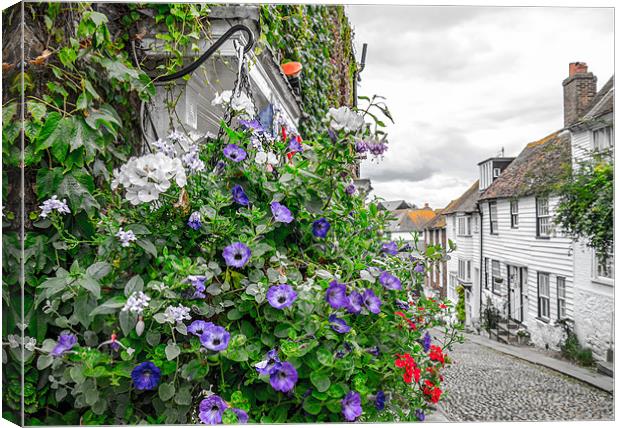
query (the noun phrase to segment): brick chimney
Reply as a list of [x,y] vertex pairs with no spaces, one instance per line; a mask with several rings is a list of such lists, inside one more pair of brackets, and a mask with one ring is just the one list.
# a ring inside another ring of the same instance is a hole
[[596,94],[596,86],[597,78],[588,69],[587,64],[582,62],[569,63],[569,76],[562,83],[564,90],[564,126],[566,127],[576,122],[586,113],[586,109]]

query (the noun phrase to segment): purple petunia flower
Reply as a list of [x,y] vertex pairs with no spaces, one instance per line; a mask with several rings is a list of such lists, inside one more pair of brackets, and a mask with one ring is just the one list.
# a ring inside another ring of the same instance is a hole
[[228,144],[223,150],[224,155],[229,159],[235,162],[241,162],[247,157],[247,153],[240,147],[234,144]]
[[282,392],[289,392],[294,388],[296,383],[298,379],[298,374],[295,368],[291,363],[287,362],[276,363],[276,366],[272,372],[270,376],[270,383],[274,390]]
[[379,390],[376,395],[375,401],[375,405],[376,409],[380,411],[384,409],[385,407],[385,394],[383,390]]
[[254,133],[260,133],[265,131],[265,130],[261,124],[257,119],[250,120],[246,120],[240,119],[238,122],[244,129],[252,131]]
[[281,362],[275,349],[271,349],[267,354],[266,359],[259,362],[254,365],[257,371],[261,375],[271,375],[273,371],[277,368],[277,365]]
[[266,296],[268,301],[271,306],[277,309],[282,309],[291,306],[296,299],[297,298],[297,294],[290,285],[286,284],[283,284],[270,287],[268,291]]
[[379,356],[380,352],[378,346],[372,346],[374,347],[367,348],[366,351],[367,352],[376,357]]
[[199,336],[201,344],[206,348],[213,351],[220,351],[225,350],[228,346],[230,339],[230,333],[227,332],[225,328],[217,325],[213,325],[208,328],[204,330],[202,334]]
[[236,414],[238,423],[241,424],[245,424],[247,423],[249,418],[248,414],[244,410],[236,408],[232,408],[231,410]]
[[395,276],[384,270],[379,277],[379,282],[387,289],[394,290],[398,290],[402,289],[402,285],[400,280]]
[[217,175],[219,175],[224,171],[226,164],[224,161],[221,160],[216,163],[216,164],[213,172]]
[[362,414],[361,399],[360,394],[355,391],[349,391],[341,401],[342,407],[342,412],[345,418],[345,420],[350,422],[354,421]]
[[231,190],[232,196],[234,201],[238,204],[244,206],[248,206],[249,204],[249,199],[241,185],[235,185]]
[[367,309],[372,313],[377,314],[381,312],[381,307],[380,309],[382,303],[380,299],[375,294],[372,289],[366,289],[363,294],[363,302]]
[[211,322],[209,322],[201,320],[195,320],[187,327],[187,331],[197,336],[200,336],[206,331],[212,327],[216,325]]
[[366,142],[362,141],[357,141],[355,144],[355,151],[358,153],[365,153],[367,150],[368,152],[368,146]]
[[324,238],[325,238],[331,226],[329,222],[324,218],[321,218],[313,222],[312,227],[312,232],[315,237]]
[[415,412],[416,417],[418,420],[419,421],[424,421],[425,419],[425,415],[422,409],[417,409]]
[[385,253],[392,255],[397,255],[399,251],[397,244],[393,241],[391,241],[386,243],[382,244],[382,251]]
[[199,408],[199,417],[201,421],[205,424],[218,424],[222,423],[222,416],[224,412],[229,406],[222,398],[217,395],[212,395],[200,401]]
[[326,291],[325,298],[332,308],[337,309],[344,308],[348,306],[349,300],[346,295],[346,284],[338,283],[335,279],[334,281],[330,282],[329,286]]
[[302,152],[303,151],[303,147],[297,136],[293,136],[290,140],[288,147],[290,151],[298,152]]
[[414,272],[420,273],[424,273],[425,269],[424,265],[422,262],[418,261],[415,266],[414,268]]
[[196,211],[190,215],[187,224],[191,229],[198,230],[202,227],[200,212]]
[[240,242],[236,242],[224,248],[223,252],[223,256],[227,265],[238,268],[242,268],[247,264],[251,257],[251,250],[244,244]]
[[345,192],[349,195],[353,195],[355,194],[357,190],[355,185],[352,183],[348,185],[347,185],[345,189]]
[[203,299],[206,297],[205,292],[206,288],[205,284],[206,278],[205,276],[194,275],[190,275],[187,279],[191,284],[194,288],[193,294],[191,296],[192,299]]
[[357,314],[361,311],[363,303],[363,297],[358,291],[353,291],[349,294],[346,308],[349,313],[353,313]]
[[351,330],[351,327],[347,324],[345,320],[338,318],[335,314],[331,314],[328,319],[331,324],[332,329],[338,333],[342,334],[347,333]]
[[291,212],[287,207],[282,204],[278,202],[271,202],[271,210],[275,220],[284,223],[288,223],[293,222],[294,218]]
[[160,369],[152,362],[148,361],[149,362],[144,362],[136,366],[132,371],[131,376],[134,386],[138,390],[152,390],[159,384],[161,373]]
[[77,338],[74,334],[70,333],[61,333],[58,339],[58,342],[51,352],[50,354],[54,357],[58,357],[62,355],[73,348],[77,343]]
[[423,344],[424,352],[428,352],[429,348],[430,350],[431,340],[431,336],[427,330],[423,338]]

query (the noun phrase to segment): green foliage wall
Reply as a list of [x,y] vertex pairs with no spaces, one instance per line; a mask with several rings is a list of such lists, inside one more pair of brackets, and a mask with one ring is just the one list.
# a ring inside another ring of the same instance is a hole
[[342,6],[292,5],[261,5],[261,43],[268,45],[283,61],[300,61],[303,66],[301,82],[303,103],[305,117],[300,130],[304,136],[311,136],[320,126],[320,121],[330,107],[345,105],[351,106],[352,100],[352,84],[356,66],[353,54],[352,30]]

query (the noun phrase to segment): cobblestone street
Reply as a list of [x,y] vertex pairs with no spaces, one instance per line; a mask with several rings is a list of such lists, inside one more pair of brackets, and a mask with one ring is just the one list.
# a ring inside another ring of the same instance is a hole
[[467,341],[463,344],[457,344],[451,354],[454,364],[446,370],[445,383],[448,394],[443,402],[443,409],[449,421],[533,421],[556,420],[609,420],[613,418],[613,399],[612,395],[577,380],[554,371],[499,352],[481,345]]

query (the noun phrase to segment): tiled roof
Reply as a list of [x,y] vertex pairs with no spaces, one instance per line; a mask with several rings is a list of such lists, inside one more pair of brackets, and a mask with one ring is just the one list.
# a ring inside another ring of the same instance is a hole
[[452,201],[442,212],[444,214],[450,214],[458,212],[467,213],[473,212],[477,210],[476,205],[480,195],[479,188],[479,181],[477,180],[457,199]]
[[436,213],[431,209],[427,208],[425,209],[403,209],[395,210],[391,213],[396,217],[396,220],[390,222],[388,226],[388,232],[405,232],[422,231],[425,225],[428,221],[436,216]]
[[550,192],[552,186],[559,183],[564,177],[571,162],[571,151],[570,136],[568,132],[561,132],[557,131],[538,141],[528,144],[518,156],[484,192],[479,199],[507,198],[538,194],[546,194]]
[[612,76],[602,88],[597,93],[588,107],[587,112],[583,119],[584,121],[590,119],[599,117],[608,113],[613,112],[614,90],[614,76]]
[[396,200],[392,201],[381,201],[378,205],[379,209],[384,209],[389,211],[393,211],[401,209],[405,209],[414,208],[409,203],[404,200]]
[[438,210],[437,215],[429,221],[424,225],[424,229],[441,229],[446,227],[446,220],[444,215],[443,214],[443,210]]

